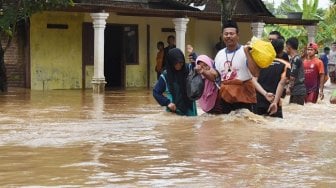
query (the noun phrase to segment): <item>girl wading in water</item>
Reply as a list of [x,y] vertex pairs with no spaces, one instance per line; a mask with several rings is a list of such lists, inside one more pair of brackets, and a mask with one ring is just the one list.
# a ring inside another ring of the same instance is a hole
[[195,101],[190,100],[187,95],[186,86],[186,79],[191,68],[191,64],[186,64],[184,55],[182,51],[178,48],[174,48],[168,51],[166,61],[166,69],[161,75],[153,90],[153,95],[157,102],[162,106],[166,106],[167,111],[175,113],[179,115],[193,116],[197,115],[196,105]]

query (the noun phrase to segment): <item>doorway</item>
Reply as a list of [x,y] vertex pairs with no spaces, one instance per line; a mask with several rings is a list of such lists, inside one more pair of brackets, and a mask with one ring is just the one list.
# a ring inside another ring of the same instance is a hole
[[123,26],[119,25],[109,24],[107,24],[105,30],[104,64],[104,73],[106,82],[106,89],[119,88],[124,88],[124,80],[125,64],[124,64],[122,56],[123,52]]
[[[107,24],[105,29],[104,52],[104,71],[105,81],[107,82],[105,86],[107,90],[115,88],[125,88],[125,64],[123,60],[123,34],[124,26],[115,24]],[[92,23],[83,23],[82,46],[82,59],[83,57],[82,73],[83,77],[82,82],[82,88],[87,88],[87,83],[91,81],[92,77],[87,75],[87,67],[94,67],[94,31]]]

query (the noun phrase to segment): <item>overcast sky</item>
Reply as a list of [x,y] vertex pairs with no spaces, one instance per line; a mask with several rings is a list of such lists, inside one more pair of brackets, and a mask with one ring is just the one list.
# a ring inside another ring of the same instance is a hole
[[[328,0],[319,0],[319,6],[317,7],[322,8],[324,8],[325,9],[329,7],[330,3],[330,1]],[[274,2],[277,7],[281,2],[282,1],[276,0],[268,0],[268,2]],[[300,6],[301,4],[302,6],[302,0],[298,0]]]

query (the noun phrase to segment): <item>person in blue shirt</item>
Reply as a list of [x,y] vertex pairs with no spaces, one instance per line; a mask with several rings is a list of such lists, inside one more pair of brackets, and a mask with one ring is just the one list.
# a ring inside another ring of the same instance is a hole
[[155,85],[153,89],[153,96],[156,100],[161,106],[166,106],[166,111],[175,113],[179,115],[193,116],[197,115],[196,103],[188,98],[187,94],[186,85],[186,80],[190,70],[192,68],[190,64],[186,64],[185,60],[185,56],[181,50],[177,48],[172,48],[174,49],[169,50],[167,55],[166,62],[166,70],[164,70],[159,79]]
[[324,67],[324,75],[325,73],[324,80],[324,84],[326,83],[329,78],[328,73],[328,67],[329,59],[328,57],[330,52],[330,48],[329,47],[325,47],[324,50],[324,54],[321,55],[320,58],[322,60]]

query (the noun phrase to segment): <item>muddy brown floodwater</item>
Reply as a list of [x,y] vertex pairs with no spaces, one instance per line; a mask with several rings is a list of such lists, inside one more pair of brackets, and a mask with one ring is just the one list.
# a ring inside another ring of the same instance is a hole
[[19,89],[11,89],[8,93],[0,94],[0,187],[47,187],[51,186],[64,187],[287,187],[336,187],[336,105],[332,105],[328,101],[331,90],[334,86],[329,84],[326,89],[326,100],[303,106],[288,104],[288,96],[283,103],[284,119],[264,117],[256,115],[244,110],[237,111],[227,115],[214,116],[200,113],[198,117],[182,117],[167,113],[155,102],[149,89],[108,91],[104,94],[93,94],[91,90],[69,90],[35,91]]

